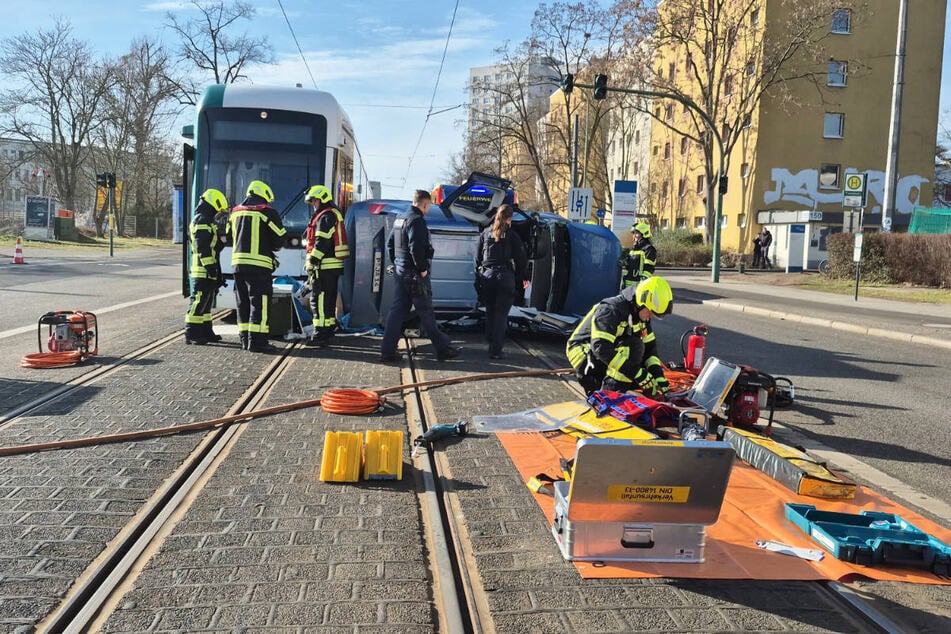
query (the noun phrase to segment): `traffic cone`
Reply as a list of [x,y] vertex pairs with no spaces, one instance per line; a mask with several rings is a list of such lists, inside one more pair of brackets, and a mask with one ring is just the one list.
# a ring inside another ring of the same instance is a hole
[[15,247],[15,252],[12,264],[24,264],[25,262],[23,255],[22,248],[22,239],[18,236]]

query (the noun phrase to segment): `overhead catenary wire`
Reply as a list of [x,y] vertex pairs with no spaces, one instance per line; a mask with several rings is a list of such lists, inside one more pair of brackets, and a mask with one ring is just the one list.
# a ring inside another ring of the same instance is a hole
[[282,0],[277,0],[277,2],[291,34],[306,69],[312,81],[314,88],[317,89],[317,84],[306,58],[302,50],[292,26],[283,6]]
[[440,65],[436,77],[430,103],[427,114],[425,118],[417,141],[408,163],[406,173],[403,179],[403,186],[405,187],[412,165],[422,141],[429,120],[433,113],[436,96],[448,49],[459,4],[459,0],[456,0],[448,31]]

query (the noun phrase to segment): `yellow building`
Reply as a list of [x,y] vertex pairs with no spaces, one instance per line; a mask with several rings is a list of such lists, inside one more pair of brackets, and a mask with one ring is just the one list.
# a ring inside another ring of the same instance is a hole
[[[721,231],[721,250],[750,253],[752,239],[763,224],[771,227],[778,264],[783,265],[783,249],[789,247],[791,225],[805,225],[804,266],[814,266],[824,254],[826,235],[843,229],[843,175],[852,172],[866,172],[869,188],[865,227],[880,226],[889,133],[899,0],[868,0],[851,9],[836,9],[828,17],[828,28],[814,49],[802,50],[785,68],[787,73],[807,76],[767,90],[746,117],[737,102],[754,90],[750,85],[763,75],[758,67],[773,34],[787,34],[797,4],[748,0],[739,4],[748,9],[735,25],[738,38],[758,50],[739,48],[738,63],[717,70],[716,86],[721,93],[715,122],[726,139],[739,134],[728,162],[729,191],[724,198]],[[939,1],[909,1],[900,145],[893,230],[907,228],[913,207],[931,205],[946,4]],[[652,129],[649,183],[645,193],[650,197],[649,212],[659,228],[685,227],[699,231],[705,230],[704,202],[707,192],[700,146],[655,119]],[[657,74],[697,101],[701,101],[686,64],[695,50],[669,48],[658,51],[654,64]],[[678,125],[689,115],[685,107],[673,100],[656,100],[654,117]]]

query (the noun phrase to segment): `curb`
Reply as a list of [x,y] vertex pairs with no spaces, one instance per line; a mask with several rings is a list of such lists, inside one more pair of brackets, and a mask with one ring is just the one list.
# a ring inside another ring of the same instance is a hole
[[847,332],[908,343],[927,345],[951,350],[951,340],[940,339],[928,336],[904,333],[874,327],[870,327],[856,324],[783,312],[740,304],[736,304],[715,300],[702,300],[703,305],[770,318],[829,328]]

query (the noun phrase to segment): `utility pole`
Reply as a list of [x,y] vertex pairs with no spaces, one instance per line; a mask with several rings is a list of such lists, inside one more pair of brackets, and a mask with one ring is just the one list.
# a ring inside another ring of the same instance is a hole
[[907,25],[908,0],[900,0],[899,5],[897,37],[889,134],[887,159],[885,177],[881,224],[882,231],[886,233],[892,230],[893,215],[895,210],[895,199],[898,177],[898,169],[904,70],[905,48]]
[[574,120],[574,128],[571,155],[571,187],[576,187],[578,184],[577,176],[578,170],[578,155],[579,133],[579,115],[576,114]]

